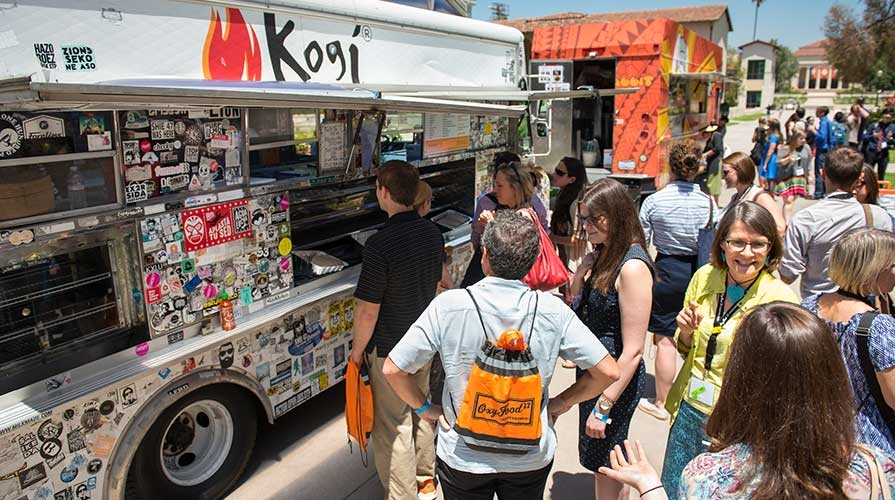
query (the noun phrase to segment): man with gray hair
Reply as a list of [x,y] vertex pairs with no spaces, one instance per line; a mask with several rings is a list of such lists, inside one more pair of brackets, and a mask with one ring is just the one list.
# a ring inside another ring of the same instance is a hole
[[[399,397],[423,419],[434,424],[439,421],[437,448],[437,472],[445,499],[492,499],[495,494],[501,499],[525,500],[542,498],[557,445],[553,420],[579,402],[594,398],[619,377],[618,366],[593,334],[560,299],[548,293],[530,290],[522,280],[537,258],[540,250],[539,233],[531,218],[505,209],[487,225],[482,238],[482,268],[487,277],[464,290],[449,290],[436,297],[390,353],[383,367],[383,373]],[[498,334],[513,327],[522,332],[541,377],[542,403],[540,409],[541,434],[535,450],[515,454],[497,453],[469,445],[454,427],[477,356],[486,339],[496,343]],[[427,396],[413,384],[412,374],[428,363],[435,353],[440,354],[445,369],[444,408],[431,404]],[[549,398],[548,388],[559,355],[585,370],[585,375],[556,397]]]

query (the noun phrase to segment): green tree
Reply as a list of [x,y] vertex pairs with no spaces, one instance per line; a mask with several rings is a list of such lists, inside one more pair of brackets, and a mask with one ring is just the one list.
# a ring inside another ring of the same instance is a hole
[[882,78],[877,77],[878,70],[882,68],[887,69],[895,67],[895,4],[895,0],[863,0],[864,11],[859,14],[852,9],[837,4],[832,7],[826,17],[824,31],[828,41],[825,45],[828,61],[839,70],[842,78],[848,81],[862,83],[870,87]]
[[744,73],[740,56],[736,49],[728,49],[727,54],[726,78],[724,82],[724,103],[732,107],[737,106],[741,87],[743,82]]
[[775,76],[775,92],[786,92],[792,90],[791,83],[792,79],[798,71],[799,67],[798,61],[790,49],[780,44],[777,40],[772,38],[769,42],[777,47],[776,54],[776,61],[774,70]]

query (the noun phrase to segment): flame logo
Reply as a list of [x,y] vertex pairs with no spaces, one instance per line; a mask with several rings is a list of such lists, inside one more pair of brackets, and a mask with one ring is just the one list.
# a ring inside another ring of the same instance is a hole
[[226,21],[222,23],[221,18],[212,7],[211,19],[203,51],[203,70],[204,78],[208,80],[244,80],[261,81],[261,57],[258,39],[251,25],[246,23],[239,9],[233,8],[226,8]]

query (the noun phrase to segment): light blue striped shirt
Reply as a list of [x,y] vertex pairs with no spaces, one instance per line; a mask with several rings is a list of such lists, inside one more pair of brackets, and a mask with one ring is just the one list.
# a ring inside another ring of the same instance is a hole
[[673,255],[696,255],[698,250],[697,241],[698,231],[708,223],[710,206],[714,213],[712,222],[717,223],[720,217],[720,212],[712,199],[700,190],[697,184],[683,181],[673,181],[664,188],[645,199],[642,205],[639,218],[644,231],[647,244],[652,243],[660,254]]

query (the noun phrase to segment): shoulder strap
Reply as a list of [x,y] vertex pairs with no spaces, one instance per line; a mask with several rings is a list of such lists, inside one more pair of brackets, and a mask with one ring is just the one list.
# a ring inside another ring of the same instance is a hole
[[487,330],[485,327],[482,315],[479,307],[473,295],[467,287],[465,290],[470,297],[473,303],[480,321],[483,331],[487,339]]
[[[480,321],[482,328],[487,340],[487,330],[484,324],[483,318],[479,307],[474,297],[469,288],[464,289],[470,297],[473,303]],[[530,333],[528,343],[530,344],[534,331],[535,320],[536,320],[539,301],[539,295],[535,291],[535,302],[534,313],[532,318],[532,322],[530,328]]]
[[880,314],[875,311],[870,311],[862,314],[856,333],[856,344],[859,361],[870,393],[876,404],[884,421],[892,434],[895,435],[895,412],[886,402],[882,393],[870,355],[869,336],[870,330],[873,320]]
[[709,205],[709,217],[708,222],[705,227],[707,229],[711,229],[713,226],[714,204],[711,196],[707,196],[708,201]]
[[872,211],[869,204],[861,203],[864,214],[865,219],[866,227],[871,228],[874,226],[874,221]]

